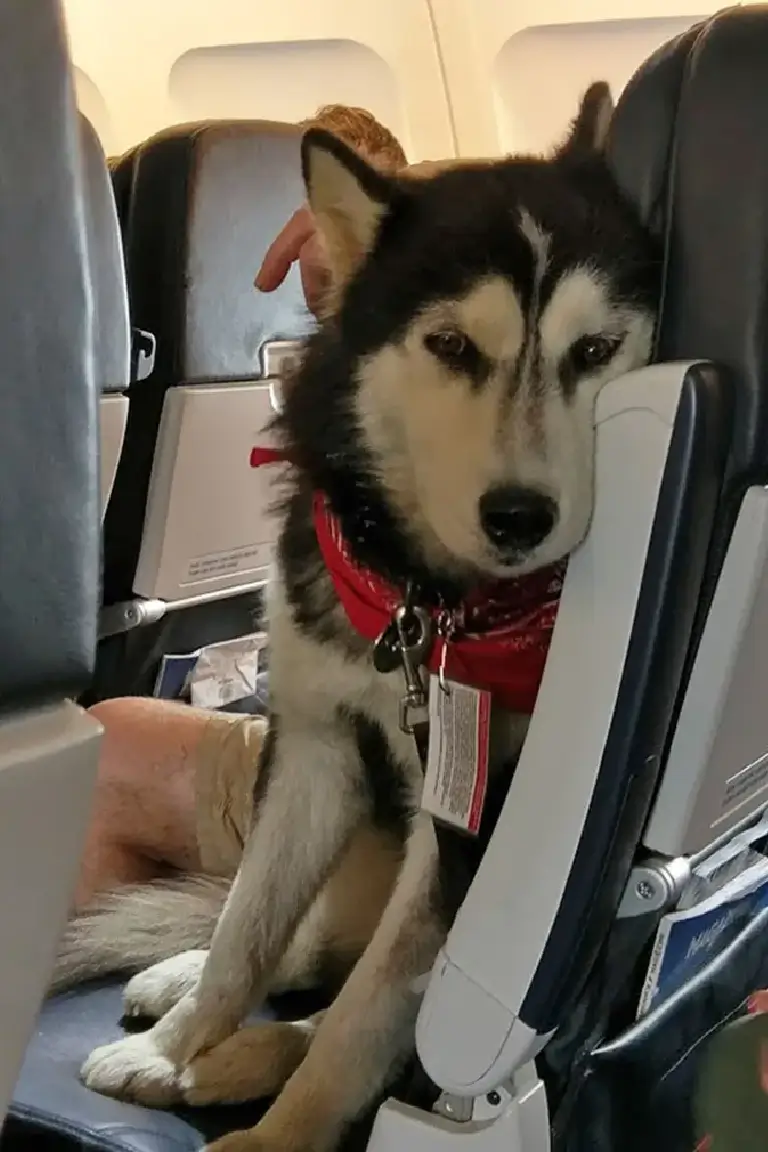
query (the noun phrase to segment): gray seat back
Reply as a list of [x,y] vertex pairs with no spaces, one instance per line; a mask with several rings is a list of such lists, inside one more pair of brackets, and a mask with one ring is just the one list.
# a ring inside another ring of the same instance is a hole
[[100,727],[67,699],[87,685],[94,661],[99,593],[99,494],[97,478],[97,417],[93,367],[92,318],[80,141],[65,34],[58,0],[36,0],[32,5],[0,0],[0,66],[4,96],[0,124],[3,178],[0,182],[0,643],[0,922],[3,928],[0,956],[0,1121],[3,1116],[48,981],[57,942],[72,898],[100,742]]
[[92,341],[95,382],[99,391],[100,489],[102,512],[106,510],[123,444],[128,411],[127,390],[130,372],[131,337],[122,241],[114,194],[105,156],[96,132],[88,120],[81,113],[80,122],[87,216],[87,241],[92,297]]
[[[147,379],[132,384],[125,443],[106,517],[103,637],[93,698],[152,690],[159,658],[254,631],[260,615],[260,587],[266,578],[276,532],[270,469],[253,470],[249,457],[273,411],[279,347],[304,335],[313,327],[295,271],[275,293],[261,295],[253,286],[254,275],[268,246],[303,198],[297,128],[286,124],[246,121],[181,125],[160,133],[111,164],[121,210],[133,324],[156,338],[155,368]],[[137,619],[151,622],[134,628]]]
[[[5,97],[0,122],[4,178],[0,191],[0,569],[0,713],[77,694],[90,676],[95,650],[99,577],[99,528],[97,470],[97,415],[94,383],[90,285],[88,274],[78,122],[72,104],[71,81],[55,5],[47,1],[21,8],[11,2],[0,5],[0,43]],[[43,60],[51,59],[50,68],[35,65],[37,47]]]

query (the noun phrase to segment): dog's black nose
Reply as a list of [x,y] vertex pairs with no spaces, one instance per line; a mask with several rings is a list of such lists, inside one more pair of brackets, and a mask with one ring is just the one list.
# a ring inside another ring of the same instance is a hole
[[503,486],[488,490],[480,499],[480,519],[484,532],[495,547],[504,552],[528,552],[541,543],[552,531],[557,517],[557,507],[554,501],[538,491],[521,487]]

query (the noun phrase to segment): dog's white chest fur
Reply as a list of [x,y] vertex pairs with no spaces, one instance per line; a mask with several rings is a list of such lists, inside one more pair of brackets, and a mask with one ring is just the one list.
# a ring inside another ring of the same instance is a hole
[[[305,716],[308,730],[322,731],[325,722],[341,707],[361,713],[382,728],[394,757],[406,771],[411,803],[415,809],[420,803],[423,784],[423,768],[413,736],[403,732],[400,726],[400,705],[406,688],[401,670],[386,674],[378,673],[369,657],[350,659],[335,645],[321,643],[295,627],[281,580],[275,577],[269,587],[269,610],[272,659],[270,667],[270,690],[273,706],[277,711],[290,710],[292,717]],[[517,756],[527,731],[528,718],[493,705],[491,716],[489,767],[491,773]]]

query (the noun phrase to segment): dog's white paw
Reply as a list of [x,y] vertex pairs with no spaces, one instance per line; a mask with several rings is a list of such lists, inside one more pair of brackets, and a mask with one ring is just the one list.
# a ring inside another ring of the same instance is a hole
[[127,1037],[114,1043],[95,1049],[85,1062],[81,1070],[81,1078],[85,1086],[103,1095],[151,1106],[164,1107],[179,1100],[178,1073],[173,1063],[158,1050],[150,1032]]
[[128,982],[123,993],[124,1012],[126,1016],[145,1016],[158,1020],[197,985],[208,955],[206,950],[191,950],[160,962],[139,973]]

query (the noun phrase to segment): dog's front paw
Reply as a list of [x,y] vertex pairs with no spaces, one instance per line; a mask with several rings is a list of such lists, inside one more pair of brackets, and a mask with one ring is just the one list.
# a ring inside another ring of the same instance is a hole
[[144,1016],[159,1020],[190,991],[196,987],[209,953],[203,950],[191,950],[160,962],[133,977],[127,984],[123,994],[124,1012],[126,1016]]
[[294,1023],[270,1022],[241,1029],[230,1037],[193,1060],[180,1076],[180,1089],[186,1103],[196,1106],[218,1103],[234,1103],[276,1096],[306,1055],[312,1036],[311,1028]]
[[156,1107],[164,1107],[180,1099],[177,1070],[172,1062],[158,1051],[150,1032],[124,1038],[117,1042],[95,1049],[81,1068],[81,1078],[85,1086],[103,1095]]

